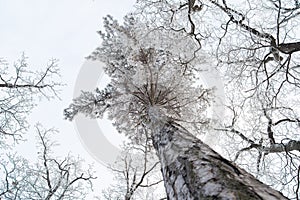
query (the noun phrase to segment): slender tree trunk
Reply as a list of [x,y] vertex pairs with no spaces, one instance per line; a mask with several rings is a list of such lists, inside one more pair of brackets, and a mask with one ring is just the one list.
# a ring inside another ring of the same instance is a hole
[[193,200],[216,199],[239,200],[264,199],[268,200],[283,199],[288,199],[279,192],[264,184],[248,173],[231,162],[225,159],[200,140],[179,125],[173,122],[152,120],[152,134],[153,144],[160,159],[166,192],[169,200]]

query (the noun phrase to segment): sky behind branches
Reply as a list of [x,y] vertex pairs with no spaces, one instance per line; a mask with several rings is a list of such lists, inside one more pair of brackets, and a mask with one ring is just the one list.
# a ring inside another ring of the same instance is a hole
[[[89,162],[96,162],[95,167],[99,169],[97,173],[99,185],[107,185],[107,180],[110,180],[107,174],[107,170],[87,153],[86,149],[81,144],[73,123],[63,119],[63,109],[67,107],[71,101],[77,76],[86,57],[101,43],[100,38],[96,32],[102,28],[102,18],[108,14],[113,16],[120,21],[124,15],[133,8],[134,0],[112,0],[108,1],[100,0],[57,0],[53,1],[47,0],[0,0],[0,25],[1,29],[0,34],[0,58],[5,60],[12,66],[20,58],[23,52],[28,58],[28,63],[31,69],[42,69],[46,67],[48,61],[53,58],[59,60],[58,64],[61,71],[62,78],[62,82],[67,85],[63,88],[60,96],[61,100],[41,101],[28,118],[32,127],[29,132],[25,137],[28,141],[18,146],[18,151],[30,159],[34,158],[35,144],[33,125],[39,122],[47,128],[55,127],[60,133],[54,138],[60,145],[57,151],[63,156],[70,152],[76,155],[78,154]],[[96,191],[100,191],[98,187]]]

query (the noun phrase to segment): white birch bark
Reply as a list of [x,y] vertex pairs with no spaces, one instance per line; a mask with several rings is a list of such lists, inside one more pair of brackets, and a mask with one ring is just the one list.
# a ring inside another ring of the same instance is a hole
[[288,199],[279,192],[264,184],[248,173],[231,162],[225,159],[196,137],[179,125],[159,115],[158,110],[149,112],[151,120],[151,124],[153,144],[156,150],[161,163],[163,177],[167,195],[169,200],[186,200],[209,199],[222,199],[233,200],[242,199],[240,200],[263,199],[271,200]]

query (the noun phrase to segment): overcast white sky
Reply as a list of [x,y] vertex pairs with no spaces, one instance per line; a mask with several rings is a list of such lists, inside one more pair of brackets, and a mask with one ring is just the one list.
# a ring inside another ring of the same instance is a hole
[[[87,151],[80,142],[73,123],[63,120],[63,110],[71,101],[77,76],[84,61],[84,57],[90,54],[96,47],[100,45],[100,39],[96,32],[102,28],[102,19],[105,15],[109,14],[121,20],[124,15],[133,8],[133,4],[135,0],[25,0],[0,0],[0,58],[3,58],[11,64],[19,58],[23,52],[29,57],[28,61],[31,67],[36,69],[45,67],[49,59],[54,58],[59,59],[59,64],[61,71],[62,81],[67,84],[62,90],[61,97],[62,101],[42,101],[29,117],[32,125],[37,122],[41,122],[46,128],[55,127],[61,132],[56,138],[61,145],[60,151],[65,154],[71,151],[73,154],[79,154],[89,162],[97,162],[87,152]],[[20,151],[29,157],[31,152],[27,149],[35,145],[30,135],[34,134],[31,131],[28,135],[28,142],[20,147]],[[99,170],[98,174],[100,183],[106,183],[109,178],[105,175],[107,170],[100,164],[95,164]]]

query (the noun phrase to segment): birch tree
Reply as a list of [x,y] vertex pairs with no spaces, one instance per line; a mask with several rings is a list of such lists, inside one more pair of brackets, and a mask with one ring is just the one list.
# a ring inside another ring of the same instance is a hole
[[221,115],[222,121],[213,125],[219,132],[222,150],[222,154],[228,156],[232,160],[241,165],[261,180],[282,191],[292,199],[299,199],[299,174],[300,170],[299,151],[299,93],[299,33],[299,1],[277,0],[258,1],[254,0],[240,1],[226,1],[205,0],[201,1],[139,1],[138,10],[155,26],[161,26],[177,31],[182,30],[192,35],[197,41],[201,40],[202,50],[209,52],[211,56],[217,59],[217,68],[223,77],[226,98],[223,102],[227,112],[225,117]]
[[[166,1],[159,1],[152,4],[147,4],[148,11],[143,9],[137,11],[137,13],[127,15],[123,26],[109,16],[104,20],[106,32],[100,32],[103,42],[90,57],[106,64],[105,71],[111,78],[111,82],[104,90],[92,92],[83,92],[65,111],[65,117],[71,120],[79,113],[83,113],[93,118],[101,117],[106,112],[118,131],[126,135],[135,144],[140,144],[150,138],[152,142],[152,147],[156,152],[161,165],[162,174],[168,199],[288,199],[279,192],[264,184],[236,165],[221,156],[208,146],[202,142],[199,138],[209,131],[210,120],[208,116],[208,109],[213,98],[213,89],[203,87],[198,75],[205,66],[212,65],[213,60],[207,58],[202,50],[201,35],[196,33],[196,26],[191,23],[191,30],[187,31],[185,20],[178,22],[175,28],[169,25],[178,17],[172,11],[177,7]],[[195,5],[190,2],[183,5],[179,5],[178,9],[182,9],[186,6],[187,21],[191,22],[192,10],[201,10],[200,6],[194,9]],[[162,12],[157,12],[157,8],[162,8]],[[165,5],[159,7],[155,3]],[[156,14],[162,17],[157,19]],[[165,6],[171,6],[170,10]],[[183,23],[184,27],[179,28]]]

